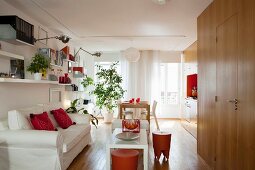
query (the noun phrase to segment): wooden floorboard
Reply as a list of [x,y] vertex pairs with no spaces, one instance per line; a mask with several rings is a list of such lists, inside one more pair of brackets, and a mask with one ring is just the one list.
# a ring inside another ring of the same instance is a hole
[[[153,150],[151,134],[150,133],[149,148],[149,169],[152,170],[200,170],[205,170],[209,169],[208,167],[198,155],[197,152],[197,143],[196,139],[181,126],[180,121],[176,120],[159,120],[159,126],[162,131],[167,131],[172,133],[172,138],[170,156],[170,160],[165,162],[162,158],[158,161],[154,161],[154,154]],[[105,146],[111,135],[111,124],[104,124],[101,120],[98,129],[92,127],[92,142],[89,146],[85,147],[83,151],[77,156],[68,169],[69,170],[105,170],[106,161],[105,156],[106,158]],[[155,128],[154,121],[152,120],[151,126],[152,132]],[[142,163],[139,163],[139,170],[142,169]],[[142,162],[142,154],[139,160],[139,162]]]

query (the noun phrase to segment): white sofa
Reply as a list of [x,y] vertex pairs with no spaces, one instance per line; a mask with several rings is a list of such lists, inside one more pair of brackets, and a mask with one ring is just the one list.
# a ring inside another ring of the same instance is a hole
[[[34,107],[23,109],[13,110],[8,112],[8,120],[0,122],[0,170],[63,170],[67,169],[73,160],[84,148],[87,145],[91,142],[91,136],[90,115],[73,114],[69,114],[72,120],[77,123],[66,129],[61,129],[57,124],[50,112],[50,110],[57,109],[63,106],[59,104],[50,105],[39,105]],[[47,111],[50,118],[55,127],[57,127],[58,131],[33,130],[28,119],[30,113],[42,113],[43,111]]]

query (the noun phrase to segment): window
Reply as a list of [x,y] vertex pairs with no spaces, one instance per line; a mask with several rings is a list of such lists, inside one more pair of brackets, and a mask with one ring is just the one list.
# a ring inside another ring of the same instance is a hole
[[166,104],[164,105],[173,104],[178,104],[179,102],[179,64],[177,63],[161,63],[160,67],[160,71],[161,89],[161,104]]

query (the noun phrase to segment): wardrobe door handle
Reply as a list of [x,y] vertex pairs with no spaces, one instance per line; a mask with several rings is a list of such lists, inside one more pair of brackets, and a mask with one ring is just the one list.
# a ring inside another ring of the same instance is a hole
[[238,104],[238,100],[236,99],[232,99],[234,100],[226,100],[229,102],[234,104]]

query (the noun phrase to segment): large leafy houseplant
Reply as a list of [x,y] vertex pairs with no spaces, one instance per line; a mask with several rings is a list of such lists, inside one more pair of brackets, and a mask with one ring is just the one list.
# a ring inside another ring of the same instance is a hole
[[50,67],[50,60],[42,55],[43,54],[38,54],[37,52],[33,58],[32,56],[32,60],[29,66],[27,67],[27,71],[28,71],[32,73],[38,73],[44,71]]
[[105,69],[101,66],[99,65],[95,66],[98,67],[98,71],[96,74],[98,81],[95,85],[95,89],[94,89],[93,93],[96,97],[96,101],[97,107],[98,105],[101,110],[104,106],[110,114],[111,113],[112,113],[114,108],[117,107],[117,100],[121,99],[123,97],[124,93],[125,92],[121,86],[122,81],[123,81],[121,76],[117,73],[117,67],[118,62],[114,62],[110,67],[109,69]]
[[78,106],[79,99],[75,99],[75,100],[71,102],[71,106],[68,108],[66,110],[67,113],[77,113],[82,112],[82,114],[88,114],[91,116],[91,120],[90,118],[92,124],[97,128],[98,123],[98,119],[93,115],[88,113],[88,111],[86,109],[82,108],[79,109],[77,108]]

